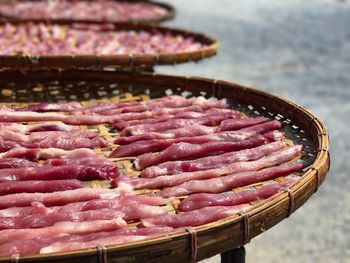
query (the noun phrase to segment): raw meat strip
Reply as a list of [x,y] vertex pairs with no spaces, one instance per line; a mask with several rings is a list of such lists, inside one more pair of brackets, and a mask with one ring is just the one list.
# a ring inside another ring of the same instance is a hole
[[[0,169],[14,168],[25,167],[35,167],[39,166],[39,163],[29,161],[24,159],[18,158],[0,158]],[[1,188],[0,191],[1,193]]]
[[32,132],[53,131],[76,131],[80,129],[80,128],[75,126],[69,125],[67,125],[61,122],[43,122],[45,123],[40,123],[28,125],[25,125],[17,123],[0,123],[0,130],[5,130],[22,133],[23,134],[27,134]]
[[202,97],[198,97],[190,99],[181,98],[177,98],[177,99],[157,101],[152,103],[152,100],[148,101],[141,102],[137,105],[133,105],[122,107],[116,108],[116,107],[103,110],[96,112],[99,114],[105,115],[103,114],[109,115],[121,113],[140,112],[149,111],[153,111],[165,108],[179,108],[188,107],[192,105],[198,105],[203,108],[210,108],[215,107],[219,108],[223,107],[227,107],[226,100],[213,102],[209,101]]
[[204,170],[218,168],[235,162],[242,161],[249,161],[258,159],[262,157],[280,149],[287,146],[287,144],[281,141],[274,142],[259,146],[254,148],[233,152],[226,153],[221,155],[205,157],[193,160],[168,162],[163,163],[156,166],[152,166],[142,170],[140,176],[145,178],[149,178],[154,177],[161,175],[173,174],[177,174],[185,172],[191,172]]
[[150,140],[159,139],[172,139],[182,137],[190,137],[195,136],[206,135],[214,133],[216,129],[215,127],[211,127],[200,125],[190,125],[185,127],[171,130],[164,132],[150,132],[145,134],[132,136],[120,137],[115,140],[114,143],[121,145],[131,144],[132,143],[138,141]]
[[96,137],[92,139],[75,137],[70,138],[58,137],[53,138],[46,138],[38,142],[32,143],[22,142],[8,141],[0,139],[0,152],[5,152],[17,147],[32,148],[58,148],[66,150],[71,150],[79,148],[103,148],[107,147],[111,145],[111,143],[101,137]]
[[134,164],[136,169],[140,170],[150,166],[169,161],[183,160],[208,156],[213,155],[250,148],[256,147],[265,143],[266,139],[262,136],[257,136],[245,140],[236,142],[222,141],[211,141],[206,143],[200,144],[193,144],[184,142],[173,144],[164,150],[158,153],[147,153],[140,156],[135,160]]
[[116,166],[112,165],[100,164],[96,163],[95,165],[79,165],[69,164],[55,167],[53,166],[47,165],[36,167],[15,168],[11,169],[0,169],[0,182],[14,181],[29,180],[52,180],[69,179],[90,180],[94,180],[98,179],[107,180],[115,177],[121,175]]
[[16,132],[5,130],[0,130],[0,137],[5,140],[12,141],[20,142],[33,143],[38,143],[45,139],[54,139],[58,137],[65,138],[77,137],[80,138],[88,138],[90,139],[98,136],[98,134],[94,132],[88,130],[68,131],[54,131],[36,132],[29,135],[27,135]]
[[191,119],[208,116],[212,116],[214,115],[232,113],[232,109],[220,108],[212,108],[201,112],[189,111],[172,114],[169,114],[157,116],[152,118],[136,120],[125,121],[121,120],[116,120],[112,123],[113,127],[119,130],[122,130],[127,127],[132,126],[143,124],[152,124],[159,123],[167,121],[174,119]]
[[135,189],[148,188],[153,189],[174,186],[179,185],[185,182],[192,180],[201,180],[219,177],[224,175],[246,171],[256,171],[265,168],[270,167],[284,163],[291,160],[301,154],[302,145],[295,145],[297,146],[292,146],[286,149],[283,149],[255,161],[245,162],[239,162],[220,168],[194,172],[189,172],[180,174],[172,175],[160,176],[153,178],[129,178],[121,177],[114,180],[112,184],[117,185],[121,183],[131,185]]
[[201,194],[193,194],[189,197],[185,199],[179,204],[178,209],[181,211],[189,211],[211,206],[228,206],[242,204],[260,200],[266,199],[278,193],[284,188],[289,187],[297,181],[297,179],[293,178],[286,181],[262,187],[262,188],[251,190],[244,190],[237,193],[229,192],[217,194],[199,193]]
[[66,115],[58,113],[46,113],[26,112],[13,112],[4,110],[0,110],[0,121],[3,122],[28,122],[33,121],[31,122],[38,121],[63,121],[68,118]]
[[[17,142],[9,141],[2,140],[0,137],[0,151],[1,153],[6,152],[12,149],[17,147],[21,147]],[[31,147],[34,145],[32,144],[22,143],[23,147]]]
[[[183,108],[168,108],[155,111],[149,111],[134,113],[124,113],[105,116],[106,115],[98,115],[102,118],[109,118],[108,120],[113,122],[113,123],[120,120],[125,121],[130,121],[148,119],[166,115],[166,116],[184,113],[191,111],[203,112],[207,110],[204,108],[198,105],[194,105],[196,106],[192,106]],[[241,113],[237,112],[235,112],[236,117],[237,116],[241,116]],[[227,113],[224,114],[231,114],[232,116],[233,112],[231,111]],[[171,129],[177,128],[175,127],[171,128],[170,126]]]
[[33,229],[8,229],[0,231],[0,245],[14,240],[19,240],[39,238],[52,237],[58,237],[66,235],[77,234],[81,234],[92,233],[102,231],[113,230],[125,227],[127,226],[126,222],[120,218],[116,218],[111,220],[101,220],[82,222],[59,222],[52,226],[43,228]]
[[105,123],[112,123],[115,121],[121,119],[118,117],[111,116],[91,115],[70,115],[72,116],[61,114],[62,113],[50,112],[39,113],[37,112],[13,112],[4,110],[0,110],[0,122],[24,122],[47,121],[59,121],[63,122],[67,124],[76,125],[91,125]]
[[139,195],[121,194],[120,196],[110,199],[94,199],[86,201],[68,203],[61,206],[55,206],[47,207],[40,202],[32,202],[31,206],[21,207],[13,207],[5,209],[0,210],[0,217],[16,217],[30,215],[41,214],[45,215],[50,213],[73,212],[78,212],[91,210],[95,210],[107,208],[116,208],[125,206],[132,203],[143,204],[152,206],[156,206],[165,204],[169,202],[169,199],[165,199],[160,197],[154,196]]
[[111,143],[101,137],[96,137],[92,139],[75,137],[66,138],[59,137],[55,138],[47,138],[35,144],[37,144],[39,148],[58,148],[66,150],[73,150],[79,148],[92,148],[90,149],[99,148],[103,148],[107,147],[111,145]]
[[132,136],[120,137],[115,140],[115,143],[121,145],[129,144],[138,141],[160,139],[172,139],[182,137],[190,137],[194,136],[207,135],[222,131],[236,130],[250,126],[256,125],[269,120],[266,118],[252,118],[254,119],[245,118],[243,119],[228,119],[221,122],[220,127],[210,127],[202,125],[195,124],[176,129],[165,131],[167,132],[149,132],[145,134]]
[[5,195],[19,193],[46,193],[60,191],[71,190],[85,187],[81,181],[72,179],[73,180],[63,180],[41,181],[26,181],[6,182],[0,183],[0,195]]
[[30,125],[26,125],[28,126],[28,130],[27,133],[39,132],[48,131],[76,131],[80,129],[79,127],[68,125],[62,122],[44,122],[46,123],[41,123]]
[[163,208],[156,206],[152,206],[136,203],[132,203],[125,206],[114,208],[107,208],[95,210],[50,213],[46,215],[39,214],[17,217],[6,217],[0,218],[0,229],[14,229],[37,228],[51,226],[58,222],[80,222],[100,220],[109,220],[120,217],[127,221],[138,220],[141,218],[145,218],[157,216],[167,213]]
[[54,159],[49,159],[42,164],[47,165],[55,166],[72,165],[77,165],[94,166],[98,167],[103,166],[114,166],[115,164],[109,160],[98,156],[96,152],[90,149],[78,149],[71,151],[64,159],[60,158]]
[[241,131],[245,131],[249,132],[250,131],[254,131],[258,133],[265,133],[269,131],[276,130],[282,128],[282,123],[276,120],[272,120],[272,121],[265,122],[261,124],[256,125],[247,127],[239,130]]
[[164,106],[160,105],[147,105],[137,106],[125,107],[118,109],[111,109],[104,111],[100,111],[99,114],[104,115],[113,115],[125,113],[134,113],[149,112],[153,116],[157,116],[167,114],[175,114],[180,112],[197,111],[203,111],[212,108],[227,108],[228,106],[225,99],[217,101],[206,101],[205,99],[200,102],[192,104],[187,101],[182,106],[174,107],[170,107],[166,106],[170,101],[163,102]]
[[87,242],[101,238],[108,237],[119,236],[123,235],[124,236],[138,235],[145,236],[154,236],[162,234],[166,234],[170,232],[175,231],[170,227],[152,227],[148,228],[135,228],[137,229],[124,228],[112,231],[104,232],[99,232],[87,234],[79,235],[70,235],[59,237],[45,238],[26,240],[18,240],[6,243],[0,246],[0,256],[4,257],[8,257],[13,255],[26,256],[28,255],[39,254],[41,248],[45,247],[57,242],[67,243],[68,242],[78,242],[83,243]]
[[195,125],[193,124],[208,126],[214,126],[219,125],[221,121],[232,118],[236,119],[241,117],[241,113],[237,112],[233,112],[231,113],[201,117],[194,119],[171,119],[168,121],[158,123],[148,124],[143,124],[131,126],[124,129],[121,133],[122,136],[139,135],[143,134],[147,132],[158,132],[170,130],[184,127],[190,125]]
[[58,103],[43,103],[33,104],[20,108],[15,109],[18,111],[25,111],[44,112],[71,112],[75,110],[80,109],[82,108],[81,104],[77,102],[62,102]]
[[251,126],[255,126],[255,125],[263,123],[269,121],[269,119],[267,118],[262,117],[259,117],[255,118],[251,118],[233,119],[223,120],[217,130],[217,132],[222,131],[237,130]]
[[231,131],[233,132],[227,131],[229,132],[222,132],[222,133],[206,135],[190,137],[184,137],[173,139],[148,140],[144,141],[138,141],[128,145],[124,145],[117,148],[110,154],[110,157],[114,157],[137,156],[146,153],[154,152],[163,150],[174,144],[183,142],[188,143],[195,144],[199,144],[216,141],[220,141],[237,142],[245,140],[257,135],[253,132],[247,132]]
[[69,158],[69,156],[74,155],[76,154],[74,153],[81,153],[86,152],[79,158],[83,158],[84,154],[96,154],[93,150],[85,148],[83,148],[72,150],[66,150],[54,148],[45,148],[47,149],[35,148],[29,149],[21,147],[16,147],[6,152],[1,155],[3,158],[22,158],[30,160],[46,159],[59,158],[65,157]]
[[32,204],[33,208],[31,212],[26,208],[26,214],[35,214],[35,210],[39,211],[46,214],[51,213],[63,213],[67,212],[74,213],[85,211],[93,210],[108,209],[113,209],[126,207],[134,204],[143,205],[148,205],[144,206],[145,210],[148,206],[152,207],[165,204],[170,200],[155,196],[147,196],[139,195],[141,196],[127,194],[123,194],[118,197],[111,199],[95,199],[87,201],[70,203],[62,206],[46,207],[42,204],[37,202]]
[[48,193],[27,193],[13,194],[2,196],[0,196],[0,208],[18,207],[25,206],[29,206],[33,201],[42,202],[45,206],[63,205],[69,203],[84,201],[95,199],[111,199],[119,196],[119,192],[114,190],[100,188],[96,189],[88,188],[81,188],[83,189],[70,190],[58,192]]
[[194,180],[183,183],[177,186],[165,188],[158,194],[163,197],[172,196],[176,196],[187,195],[193,193],[217,193],[233,189],[234,188],[262,181],[273,179],[280,176],[284,176],[300,170],[304,167],[304,164],[298,162],[291,164],[286,164],[269,168],[263,170],[257,171],[240,172],[231,174],[226,176],[222,176],[217,178],[213,178],[205,180]]
[[111,109],[121,108],[134,106],[153,105],[160,103],[168,102],[176,104],[181,103],[184,101],[187,101],[187,99],[181,96],[177,95],[173,95],[171,96],[163,97],[150,100],[146,101],[141,101],[119,102],[115,103],[107,102],[102,102],[88,107],[81,110],[82,113],[96,113],[98,114],[99,112]]
[[197,226],[205,224],[216,221],[220,219],[228,217],[236,214],[241,211],[248,210],[251,206],[247,204],[231,206],[215,206],[207,207],[196,210],[191,211],[178,214],[168,214],[160,216],[153,218],[142,219],[141,222],[145,227],[166,226],[177,228],[182,227]]

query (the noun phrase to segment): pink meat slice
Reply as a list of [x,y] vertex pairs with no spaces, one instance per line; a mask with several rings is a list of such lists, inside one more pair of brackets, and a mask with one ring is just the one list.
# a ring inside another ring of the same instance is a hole
[[249,132],[250,131],[254,131],[258,133],[264,133],[268,132],[272,130],[280,130],[278,129],[282,128],[282,123],[276,120],[270,120],[272,121],[264,122],[258,125],[250,126],[239,130],[241,131],[245,131]]
[[101,137],[96,137],[92,139],[87,138],[71,137],[66,138],[64,137],[48,137],[50,138],[45,138],[41,141],[32,143],[11,141],[4,140],[0,138],[0,152],[5,152],[10,150],[14,148],[20,148],[18,147],[27,148],[58,148],[66,150],[71,150],[79,148],[103,148],[107,147],[111,145],[111,143]]
[[218,132],[221,131],[237,130],[245,128],[259,124],[269,121],[269,119],[264,117],[259,117],[255,118],[249,118],[235,119],[231,119],[223,120],[217,130]]
[[262,188],[251,190],[244,190],[240,192],[236,193],[230,192],[215,194],[204,193],[194,194],[185,199],[179,204],[178,209],[181,211],[190,211],[198,209],[205,207],[214,206],[229,206],[242,204],[260,200],[266,199],[280,192],[284,188],[288,188],[298,180],[296,178],[292,178],[287,180],[283,182],[272,184],[273,185],[263,186]]
[[26,125],[18,123],[0,123],[0,130],[4,130],[22,133],[22,134],[26,134],[34,132],[51,131],[76,131],[80,129],[80,128],[75,126],[69,125],[67,125],[61,122],[43,122],[45,123],[41,123]]
[[285,164],[273,167],[258,171],[239,172],[216,178],[213,178],[205,180],[194,180],[183,183],[177,186],[164,188],[158,195],[165,197],[170,196],[176,196],[187,195],[193,193],[218,193],[230,190],[234,188],[251,184],[259,182],[263,180],[270,180],[276,178],[280,176],[285,176],[295,172],[300,171],[304,167],[303,163],[298,162],[291,164]]
[[98,220],[109,220],[120,217],[127,221],[140,220],[138,219],[158,216],[168,213],[163,208],[159,207],[136,203],[131,203],[127,205],[114,208],[107,208],[95,210],[62,212],[54,212],[46,215],[38,214],[16,217],[6,217],[0,218],[0,229],[20,229],[39,228],[51,226],[58,222],[82,222]]
[[64,204],[77,202],[86,201],[94,199],[111,199],[119,196],[118,191],[108,189],[100,188],[93,189],[91,188],[81,188],[81,189],[62,191],[50,193],[23,193],[0,196],[0,208],[19,207],[28,206],[35,201],[43,203],[45,206],[64,205]]
[[55,112],[31,112],[27,111],[15,112],[4,110],[0,110],[0,122],[26,122],[49,121],[60,121],[66,124],[77,125],[90,125],[108,123],[112,123],[120,119],[119,117],[110,116],[94,115],[71,115],[71,116]]
[[88,149],[77,149],[72,151],[68,154],[66,158],[59,158],[49,159],[42,164],[47,165],[56,166],[71,165],[75,165],[96,166],[114,166],[114,163],[107,159],[101,157],[97,155],[97,153],[92,150]]
[[0,151],[1,153],[6,152],[14,148],[23,147],[21,146],[28,148],[32,148],[36,145],[34,144],[21,143],[21,145],[17,142],[11,141],[7,141],[0,138]]
[[[195,105],[186,107],[176,108],[165,108],[152,111],[137,112],[117,113],[109,113],[113,115],[78,115],[66,117],[66,119],[62,120],[64,123],[76,125],[86,124],[111,123],[118,122],[119,120],[128,121],[139,120],[153,118],[159,116],[172,114],[176,114],[184,112],[193,111],[202,112],[208,109],[213,108],[224,107],[222,108],[228,107],[222,103],[221,107],[219,103],[213,103],[203,106],[199,105]],[[0,121],[7,121],[2,119],[0,117]],[[240,113],[236,113],[236,115],[241,115]],[[14,114],[10,114],[6,114],[13,116]]]
[[28,126],[28,131],[27,133],[39,132],[50,131],[76,131],[80,129],[79,127],[65,124],[62,122],[44,122],[46,123],[41,123],[30,125],[25,125]]
[[187,99],[181,96],[175,95],[171,95],[173,96],[170,96],[159,98],[154,99],[146,101],[142,101],[120,102],[116,103],[106,102],[98,103],[95,105],[87,107],[82,110],[83,113],[99,113],[99,112],[111,109],[119,109],[123,108],[134,107],[152,105],[156,105],[160,104],[167,103],[168,106],[173,105],[176,107],[184,102],[189,101],[194,100],[192,99]]
[[145,134],[132,136],[120,137],[113,142],[120,145],[124,145],[133,143],[137,141],[151,140],[158,139],[172,139],[182,137],[190,137],[197,136],[206,135],[214,133],[216,129],[215,127],[211,127],[200,125],[190,125],[185,127],[176,129],[170,130],[166,132],[150,132]]
[[98,148],[103,148],[107,147],[111,145],[111,143],[101,137],[96,137],[92,139],[86,138],[73,137],[67,138],[61,137],[57,137],[55,138],[47,138],[37,143],[34,143],[40,148],[58,148],[66,150],[73,150],[79,148],[89,148],[93,149]]
[[98,134],[94,132],[88,130],[66,131],[54,131],[36,132],[29,135],[22,134],[18,132],[16,132],[5,130],[0,130],[0,137],[5,140],[20,142],[33,143],[39,142],[45,139],[52,138],[60,137],[65,138],[75,137],[84,138],[88,138],[90,139],[98,136]]
[[126,128],[126,127],[138,125],[143,124],[152,124],[164,122],[174,119],[192,119],[207,116],[222,114],[232,113],[232,109],[220,108],[213,108],[199,112],[194,111],[178,112],[180,113],[162,115],[151,118],[146,119],[134,120],[127,121],[119,120],[114,121],[112,125],[118,130],[122,130]]
[[120,173],[115,165],[109,165],[96,163],[94,166],[93,164],[87,165],[80,165],[70,164],[59,166],[44,165],[37,167],[30,167],[7,169],[0,169],[0,182],[18,181],[27,180],[53,180],[68,179],[91,180],[99,180],[97,179],[107,180],[115,177],[120,176]]
[[214,101],[208,101],[204,99],[196,98],[198,103],[188,100],[184,100],[181,104],[179,102],[177,106],[170,101],[164,101],[161,103],[150,105],[141,105],[137,106],[125,107],[118,109],[111,109],[104,111],[100,111],[99,114],[106,115],[112,115],[124,113],[138,113],[147,111],[152,112],[154,116],[157,116],[165,114],[174,114],[179,112],[194,111],[201,111],[212,108],[227,108],[228,106],[226,100]]
[[287,146],[285,142],[279,141],[274,142],[259,146],[254,148],[231,152],[215,156],[210,156],[197,159],[194,160],[166,162],[158,165],[149,167],[141,171],[140,177],[149,178],[156,177],[162,175],[168,175],[177,174],[185,172],[191,172],[204,170],[217,168],[228,165],[235,162],[242,161],[249,161],[256,160],[262,157],[280,149]]
[[128,127],[124,129],[121,133],[122,136],[139,135],[143,134],[147,132],[160,132],[180,128],[190,125],[195,125],[214,126],[219,125],[223,120],[232,118],[236,119],[241,117],[241,113],[237,112],[233,112],[229,113],[225,113],[220,115],[215,115],[199,117],[194,119],[170,119],[170,120],[158,123],[145,124],[141,124]]
[[16,240],[34,239],[39,238],[54,237],[58,237],[66,235],[94,233],[95,232],[113,230],[119,229],[127,226],[125,221],[119,217],[111,220],[101,220],[81,222],[59,222],[49,227],[34,229],[6,229],[0,231],[0,244],[2,244]]
[[34,215],[39,214],[46,215],[51,213],[72,212],[79,212],[92,210],[96,210],[108,208],[119,208],[133,203],[146,205],[153,206],[163,205],[169,202],[169,199],[165,199],[157,196],[137,195],[133,195],[124,193],[119,196],[111,199],[94,199],[86,201],[68,203],[60,206],[56,206],[46,207],[43,203],[39,202],[32,202],[31,206],[19,207],[13,207],[5,209],[0,210],[0,217],[19,217],[29,215]]
[[182,137],[174,139],[165,139],[153,140],[139,141],[126,145],[121,146],[115,149],[110,155],[110,157],[114,157],[137,156],[146,153],[160,151],[165,149],[174,144],[184,142],[194,144],[200,144],[209,142],[214,141],[221,141],[236,142],[245,140],[252,137],[256,136],[255,132],[226,131],[215,134],[206,135],[190,137]]
[[44,112],[71,112],[82,108],[81,104],[77,102],[62,102],[58,103],[43,103],[33,104],[20,108],[15,109],[18,111],[25,111]]
[[47,193],[59,191],[71,190],[76,189],[83,188],[84,186],[82,182],[78,180],[70,179],[72,180],[63,180],[41,181],[26,181],[6,182],[0,183],[0,195],[5,195],[19,193]]
[[34,148],[30,149],[21,147],[16,147],[2,154],[2,157],[11,158],[20,158],[29,160],[48,159],[60,158],[65,157],[70,158],[70,156],[79,155],[78,159],[79,158],[84,158],[87,156],[93,156],[97,154],[92,150],[87,148],[83,148],[72,150],[66,150],[54,148],[47,148],[43,149],[39,148]]
[[246,140],[233,142],[227,141],[211,141],[201,144],[195,144],[184,142],[173,144],[164,150],[158,153],[146,153],[138,157],[137,158],[134,163],[136,169],[140,170],[150,166],[159,164],[165,162],[170,161],[183,160],[202,157],[220,154],[249,148],[253,148],[263,144],[267,141],[263,136],[256,136]]
[[[0,158],[0,169],[14,168],[25,167],[36,167],[40,165],[38,163],[29,161],[25,159],[17,158]],[[0,191],[1,193],[1,188]]]
[[147,188],[154,189],[167,187],[176,186],[191,180],[203,180],[212,178],[216,178],[224,175],[241,172],[248,171],[257,171],[264,168],[270,167],[284,163],[291,160],[300,155],[302,148],[301,144],[284,149],[280,150],[260,159],[254,161],[242,162],[238,162],[221,168],[205,170],[206,171],[189,172],[180,174],[172,175],[160,176],[153,178],[118,178],[113,181],[114,185],[125,184],[131,185],[134,189],[138,189]]
[[3,122],[25,122],[46,121],[60,121],[65,122],[63,121],[67,119],[67,116],[63,114],[54,112],[52,113],[39,113],[27,111],[19,112],[15,112],[3,110],[1,110],[0,113],[0,121]]
[[247,204],[231,206],[215,206],[207,207],[191,211],[178,214],[168,214],[160,216],[153,218],[147,218],[141,220],[143,226],[148,227],[164,226],[168,226],[176,228],[182,227],[197,226],[213,222],[236,214],[241,211],[248,210],[251,206]]
[[225,101],[213,102],[209,101],[202,97],[198,97],[196,98],[188,99],[182,98],[178,98],[170,100],[152,101],[153,100],[141,102],[137,105],[133,105],[116,108],[111,108],[104,110],[97,111],[99,115],[100,114],[105,115],[103,114],[109,115],[121,113],[138,112],[150,111],[154,111],[165,108],[176,108],[187,107],[193,105],[199,105],[204,108],[209,106],[210,108],[214,105],[215,107],[219,107],[226,106]]
[[35,254],[39,254],[41,248],[50,246],[51,244],[59,242],[66,243],[76,242],[83,243],[92,241],[101,238],[117,236],[153,236],[162,234],[166,234],[175,231],[170,227],[151,227],[149,228],[135,228],[137,229],[124,228],[112,231],[104,232],[99,232],[87,234],[79,235],[69,235],[60,237],[42,238],[38,239],[22,240],[18,240],[6,243],[0,246],[0,256],[4,257],[8,257],[14,255],[26,256]]
[[268,119],[262,117],[260,118],[254,118],[232,119],[228,119],[221,122],[220,127],[210,127],[202,125],[195,124],[176,129],[165,131],[167,132],[149,132],[145,134],[132,136],[120,137],[115,140],[115,144],[124,145],[129,144],[138,141],[160,139],[172,139],[182,137],[189,137],[212,134],[216,132],[225,131],[236,130],[247,127],[256,125],[268,121]]

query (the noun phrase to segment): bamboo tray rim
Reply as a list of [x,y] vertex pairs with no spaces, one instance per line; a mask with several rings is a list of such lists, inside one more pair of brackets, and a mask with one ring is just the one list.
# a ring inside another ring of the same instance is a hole
[[[139,1],[121,0],[123,1],[117,0],[113,0],[119,2],[128,2],[133,3],[142,2],[146,2],[156,6],[162,7],[162,8],[166,9],[167,13],[166,15],[160,16],[158,18],[148,19],[146,18],[125,20],[125,22],[129,22],[135,24],[155,24],[170,20],[174,18],[176,14],[176,10],[175,7],[168,3],[151,0],[147,1]],[[81,19],[64,19],[42,18],[23,18],[16,16],[2,14],[0,11],[0,20],[7,21],[7,22],[18,21],[26,22],[39,21],[44,22],[44,21],[48,22],[52,21],[53,22],[65,22],[86,23],[103,23],[114,22],[109,20],[105,20]],[[16,0],[16,2],[33,2],[41,0]],[[13,1],[9,0],[8,2],[13,3]],[[82,0],[85,1],[92,1],[90,0]],[[6,4],[6,1],[2,2]],[[0,7],[1,5],[3,3],[0,3]]]
[[[98,80],[106,82],[111,82],[120,80],[132,83],[136,85],[140,83],[150,84],[155,89],[160,86],[176,80],[180,81],[186,87],[196,83],[202,84],[206,83],[208,87],[212,87],[212,94],[219,97],[225,88],[239,90],[243,93],[248,94],[261,95],[267,98],[271,99],[271,103],[276,102],[287,105],[292,109],[292,114],[288,107],[280,110],[282,114],[288,113],[292,116],[302,116],[308,123],[309,128],[315,130],[316,134],[313,138],[318,145],[316,155],[312,165],[305,169],[301,178],[291,187],[289,191],[283,191],[266,200],[260,202],[244,213],[226,218],[222,219],[218,221],[193,228],[198,236],[205,235],[214,229],[227,228],[237,225],[241,226],[243,236],[236,245],[242,245],[247,243],[256,235],[248,230],[254,228],[251,224],[251,220],[261,217],[263,213],[271,212],[275,206],[284,205],[283,218],[277,222],[272,224],[272,226],[283,220],[300,207],[318,188],[323,183],[330,166],[329,139],[327,130],[323,122],[306,109],[284,98],[262,90],[230,82],[205,78],[187,76],[176,76],[153,73],[115,72],[81,71],[73,70],[75,71],[38,71],[33,74],[30,73],[26,75],[22,73],[11,71],[0,71],[0,75],[1,79],[6,76],[23,76],[20,78],[14,78],[19,82],[28,80],[32,81],[62,78],[65,80],[69,79],[74,80],[83,76],[85,81],[91,81]],[[159,244],[179,239],[186,239],[190,238],[188,231],[184,230],[183,231],[121,245],[108,246],[108,253],[112,252],[121,251]],[[86,250],[22,257],[20,261],[29,261],[34,260],[74,258],[83,256],[94,255],[98,252],[98,249],[86,249]],[[310,189],[313,191],[300,203],[297,202],[300,197],[299,195]],[[47,78],[42,78],[42,75],[47,76]],[[258,235],[265,231],[261,230]],[[0,259],[2,261],[7,259]]]
[[[136,24],[122,22],[106,23],[115,28],[106,30],[116,31],[125,30],[144,31],[148,32],[157,31],[163,33],[169,33],[175,35],[181,35],[185,37],[194,37],[196,41],[206,45],[197,51],[190,51],[173,53],[151,54],[106,55],[71,55],[67,54],[61,55],[0,55],[0,69],[26,69],[30,70],[35,69],[75,69],[79,68],[96,69],[103,69],[104,67],[131,68],[152,66],[161,65],[174,65],[194,61],[198,61],[216,55],[219,45],[218,40],[213,37],[204,34],[171,27],[165,27],[156,25]],[[56,22],[52,21],[31,21],[30,23],[38,24],[39,23],[44,23],[48,25],[68,25],[83,24],[90,25],[95,23],[81,23],[65,21]],[[0,21],[0,26],[8,23],[17,25],[28,23],[23,21]]]

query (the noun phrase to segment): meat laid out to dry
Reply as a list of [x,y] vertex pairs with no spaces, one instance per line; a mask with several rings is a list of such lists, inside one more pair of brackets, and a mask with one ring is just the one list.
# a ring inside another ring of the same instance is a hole
[[59,0],[40,0],[38,1],[8,1],[0,4],[0,15],[20,19],[32,19],[55,20],[103,21],[116,22],[133,21],[158,20],[163,18],[168,15],[169,10],[161,6],[152,3],[144,2],[134,2],[107,0],[91,1]]
[[[200,50],[206,46],[190,36],[176,35],[154,31],[150,32],[146,31],[122,30],[117,31],[107,24],[103,26],[87,24],[79,24],[65,25],[41,23],[31,23],[31,22],[16,24],[8,22],[0,25],[0,39],[1,43],[0,50],[0,55],[31,55],[35,56],[44,55],[126,55],[135,54],[133,55],[151,54],[174,54],[182,52],[191,52]],[[66,111],[71,111],[75,105],[63,105],[62,108]],[[45,107],[39,106],[33,109],[40,112],[45,111]],[[53,111],[57,105],[53,105],[48,111]]]
[[21,256],[59,252],[122,244],[180,231],[187,227],[193,227],[216,221],[250,209],[258,202],[268,198],[291,186],[300,178],[298,174],[307,164],[300,160],[303,150],[302,145],[295,145],[287,138],[282,122],[264,117],[250,117],[232,108],[231,102],[200,97],[186,98],[176,95],[145,101],[119,102],[97,102],[87,106],[77,102],[61,103],[41,103],[24,106],[0,105],[0,257]]

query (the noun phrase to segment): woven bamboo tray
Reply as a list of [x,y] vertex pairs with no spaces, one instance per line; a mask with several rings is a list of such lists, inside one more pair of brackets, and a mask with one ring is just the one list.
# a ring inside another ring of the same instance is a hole
[[[140,262],[181,262],[201,260],[247,243],[253,238],[280,222],[304,204],[324,181],[330,164],[328,133],[323,123],[309,111],[287,100],[260,90],[228,82],[192,77],[180,77],[146,73],[141,73],[86,71],[44,71],[32,72],[2,71],[0,75],[1,102],[12,104],[45,101],[84,101],[85,105],[97,100],[127,101],[142,100],[169,95],[169,93],[222,98],[229,98],[236,102],[235,108],[242,111],[249,116],[266,116],[286,122],[285,132],[288,138],[296,144],[304,144],[304,149],[301,158],[310,165],[297,175],[301,176],[300,180],[287,191],[278,194],[264,201],[254,202],[254,207],[247,212],[208,224],[193,228],[192,231],[182,231],[171,234],[123,245],[111,246],[106,249],[97,248],[88,250],[20,258],[19,262],[108,262]],[[105,125],[99,125],[88,128],[99,131],[102,136],[114,136],[118,135]],[[113,159],[128,174],[133,172],[130,159]],[[258,188],[267,182],[248,186]],[[9,258],[0,260],[0,262],[9,262]],[[279,177],[275,181],[283,181],[284,177]],[[238,192],[247,187],[233,189]],[[92,187],[100,187],[95,183]],[[113,149],[106,149],[107,153]],[[170,204],[167,209],[172,209]]]
[[[168,12],[164,15],[158,17],[154,19],[146,19],[148,18],[141,19],[127,20],[122,22],[129,22],[135,24],[143,23],[150,24],[155,24],[169,20],[174,19],[176,12],[175,8],[171,5],[167,3],[163,3],[155,1],[139,1],[123,0],[123,2],[147,2],[153,5],[158,6],[163,8]],[[114,20],[99,20],[91,18],[87,19],[77,19],[73,18],[69,19],[52,19],[44,18],[40,19],[36,18],[22,18],[17,16],[11,15],[0,14],[0,20],[7,21],[43,21],[41,20],[56,22],[77,22],[90,23],[90,22],[94,23],[119,22]],[[9,2],[14,4],[14,6],[17,2],[26,1],[26,2],[33,1],[39,1],[37,0],[7,0],[3,1],[0,1],[0,4]],[[84,0],[87,1],[94,1],[92,0]],[[119,0],[114,0],[117,1]]]
[[[158,65],[173,65],[192,61],[196,62],[209,57],[216,55],[219,45],[217,40],[211,37],[199,33],[195,33],[179,29],[147,25],[138,25],[127,23],[109,23],[108,26],[113,26],[115,31],[125,30],[153,32],[155,31],[166,34],[179,35],[186,37],[193,37],[196,41],[206,46],[195,51],[182,52],[167,54],[144,54],[136,55],[132,54],[126,55],[61,55],[57,56],[49,55],[38,56],[28,55],[0,55],[0,68],[17,69],[74,69],[81,68],[100,69],[105,67],[122,68],[129,68],[152,67]],[[33,23],[43,22],[49,24],[69,25],[72,22],[60,22],[50,23],[43,21],[37,21]],[[24,22],[17,21],[13,21],[12,24],[19,24]],[[7,22],[1,21],[0,20],[0,27]]]

